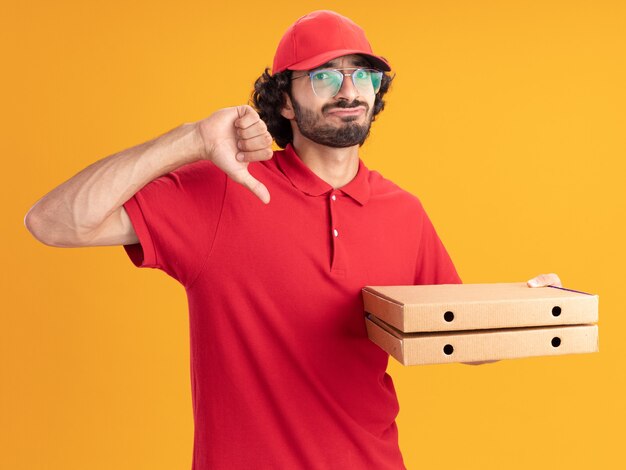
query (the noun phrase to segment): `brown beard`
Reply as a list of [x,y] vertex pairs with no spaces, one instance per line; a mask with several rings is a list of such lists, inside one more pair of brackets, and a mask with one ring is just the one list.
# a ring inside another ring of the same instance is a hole
[[365,124],[361,125],[354,122],[359,117],[355,116],[347,116],[342,118],[344,125],[337,127],[318,123],[319,119],[314,112],[309,109],[302,107],[292,98],[292,102],[294,110],[295,119],[301,134],[314,142],[328,147],[341,148],[350,147],[356,145],[361,146],[369,135],[372,120],[369,114],[369,104],[356,100],[351,103],[347,103],[343,101],[326,105],[322,107],[322,114],[331,109],[341,108],[346,109],[361,106],[365,107],[367,113],[369,118]]

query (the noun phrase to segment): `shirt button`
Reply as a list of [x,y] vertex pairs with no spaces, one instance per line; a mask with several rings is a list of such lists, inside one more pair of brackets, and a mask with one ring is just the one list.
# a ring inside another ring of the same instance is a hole
[[334,236],[337,237],[338,237],[338,231],[339,230],[335,229],[333,231]]
[[331,198],[334,202],[336,200],[336,196],[334,193],[332,196],[331,194]]

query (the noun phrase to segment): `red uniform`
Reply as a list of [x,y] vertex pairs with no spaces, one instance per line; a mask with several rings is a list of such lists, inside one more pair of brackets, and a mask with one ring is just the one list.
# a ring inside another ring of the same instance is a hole
[[268,161],[249,164],[249,172],[268,187],[272,200],[267,206],[207,160],[186,165],[149,183],[124,204],[141,243],[124,247],[135,265],[161,269],[185,286],[189,302],[192,397],[195,425],[193,469],[377,469],[404,469],[395,422],[399,407],[391,377],[385,372],[389,356],[367,338],[361,294],[362,286],[460,283],[459,276],[418,199],[360,163],[357,177],[340,189],[335,189],[315,175],[289,146]]

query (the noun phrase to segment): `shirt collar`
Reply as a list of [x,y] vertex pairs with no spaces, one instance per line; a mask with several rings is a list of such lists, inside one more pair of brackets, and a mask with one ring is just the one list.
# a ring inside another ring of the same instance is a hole
[[[284,150],[276,152],[274,157],[281,172],[288,178],[295,188],[310,196],[320,196],[333,190],[333,187],[316,175],[311,169],[307,167],[297,155],[291,144],[288,144]],[[347,184],[336,190],[344,193],[349,196],[361,205],[365,205],[368,201],[370,196],[369,171],[360,158],[359,165],[356,176]]]

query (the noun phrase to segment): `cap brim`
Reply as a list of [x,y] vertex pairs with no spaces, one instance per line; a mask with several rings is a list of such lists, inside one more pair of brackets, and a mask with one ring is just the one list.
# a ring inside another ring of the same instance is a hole
[[384,71],[391,71],[391,67],[384,57],[374,55],[360,50],[346,49],[344,50],[340,50],[328,51],[322,54],[309,58],[305,60],[289,66],[284,69],[293,70],[310,70],[318,67],[332,60],[342,56],[355,54],[362,55],[372,62],[372,65],[377,68]]

